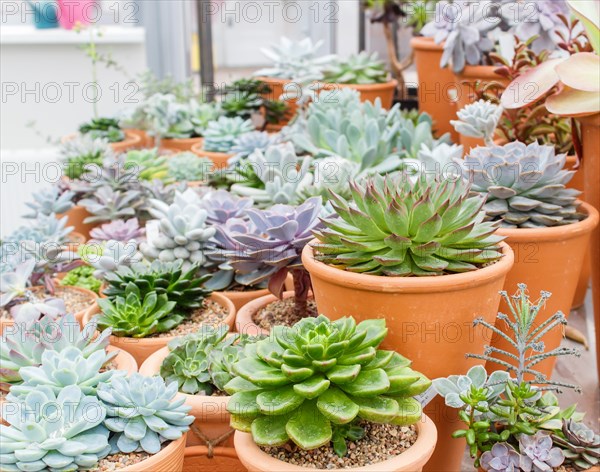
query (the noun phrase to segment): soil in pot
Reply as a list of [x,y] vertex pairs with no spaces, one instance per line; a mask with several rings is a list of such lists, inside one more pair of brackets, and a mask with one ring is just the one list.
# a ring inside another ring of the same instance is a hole
[[302,450],[293,444],[277,447],[259,447],[266,453],[277,459],[290,464],[320,469],[337,469],[363,467],[367,465],[380,463],[402,453],[413,445],[417,439],[417,432],[415,426],[400,426],[363,422],[359,425],[365,429],[365,436],[356,442],[348,441],[348,454],[341,458],[336,454],[331,444],[310,451]]
[[[303,318],[294,311],[295,299],[292,297],[281,300],[277,300],[268,304],[263,308],[257,311],[252,317],[252,321],[261,328],[268,331],[274,326],[281,325],[291,327]],[[316,303],[314,300],[308,300],[307,317],[315,317],[318,315]]]
[[150,336],[149,338],[177,337],[192,333],[197,332],[203,324],[215,325],[223,323],[225,319],[229,314],[227,308],[214,301],[209,300],[205,300],[202,307],[195,310],[188,319],[170,331],[168,332]]

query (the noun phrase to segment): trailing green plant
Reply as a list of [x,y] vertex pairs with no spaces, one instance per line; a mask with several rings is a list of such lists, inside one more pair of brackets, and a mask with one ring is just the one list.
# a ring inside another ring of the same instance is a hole
[[479,195],[470,196],[470,186],[460,180],[453,181],[420,175],[413,179],[401,174],[394,177],[375,176],[366,180],[364,184],[351,184],[352,199],[345,199],[333,193],[331,202],[336,214],[323,220],[324,228],[313,232],[318,240],[314,247],[316,259],[352,272],[391,276],[427,276],[475,270],[485,264],[498,261],[502,256],[499,244],[503,238],[495,235],[497,223],[483,222],[482,208],[485,200]]
[[161,180],[168,180],[168,158],[165,156],[159,156],[157,147],[152,149],[132,150],[127,152],[125,155],[125,167],[131,169],[135,169],[140,179],[151,181],[158,179]]
[[22,402],[11,403],[5,402],[1,405],[2,418],[9,425],[0,427],[0,440],[2,444],[0,458],[0,467],[3,471],[48,470],[53,472],[64,471],[90,470],[96,466],[100,460],[109,454],[110,448],[108,441],[109,432],[102,424],[106,416],[106,407],[93,395],[89,395],[76,385],[69,385],[56,392],[46,386],[41,386],[26,395]]
[[232,416],[231,426],[242,431],[251,432],[256,443],[261,446],[277,446],[292,441],[302,449],[312,449],[332,443],[337,455],[344,456],[347,450],[345,434],[338,434],[348,425],[359,428],[358,423],[362,420],[406,426],[416,423],[421,417],[421,405],[411,397],[426,390],[431,383],[426,377],[410,368],[411,362],[396,352],[377,349],[387,334],[385,320],[368,320],[357,324],[351,316],[333,322],[324,316],[302,319],[293,328],[273,327],[270,337],[245,348],[246,357],[234,364],[233,369],[237,376],[225,385],[225,390],[232,395],[227,407]]
[[26,202],[26,205],[33,211],[22,217],[34,219],[44,216],[56,215],[65,213],[74,207],[74,203],[75,193],[69,190],[62,192],[58,186],[54,186],[32,193],[33,202]]
[[231,118],[225,116],[209,123],[204,133],[204,139],[203,150],[211,152],[216,152],[229,153],[234,145],[236,139],[246,133],[254,132],[254,126],[250,120],[245,120],[240,117],[235,117]]
[[577,197],[581,194],[578,190],[565,188],[575,172],[564,169],[566,154],[556,155],[554,147],[532,143],[528,145],[517,141],[503,146],[481,147],[472,150],[462,163],[465,177],[472,181],[472,191],[487,196],[484,208],[488,220],[500,221],[502,226],[524,228],[557,226],[575,223],[585,218],[584,214],[579,213]]
[[79,132],[84,135],[88,135],[94,139],[100,138],[106,140],[111,143],[123,141],[125,138],[125,134],[121,129],[117,119],[109,118],[95,118],[83,124],[79,128]]
[[94,138],[89,135],[80,135],[68,140],[62,144],[60,150],[62,162],[63,172],[66,177],[73,180],[78,179],[85,173],[89,165],[102,165],[104,158],[114,156],[113,152],[107,141],[99,138]]
[[82,265],[66,273],[64,277],[60,281],[60,286],[68,286],[84,288],[90,290],[95,293],[98,294],[103,282],[94,276],[95,270],[94,268],[88,265]]
[[205,181],[207,180],[214,165],[212,161],[208,158],[200,157],[193,153],[189,152],[185,152],[174,155],[168,159],[168,176],[178,182],[187,181]]
[[212,293],[204,287],[205,282],[210,279],[210,275],[198,275],[199,267],[195,265],[184,271],[182,261],[164,262],[157,260],[150,263],[136,263],[128,267],[120,267],[114,272],[108,273],[104,278],[108,286],[103,292],[108,298],[113,299],[119,296],[124,297],[130,284],[134,284],[138,288],[141,298],[145,298],[149,293],[154,292],[158,295],[166,294],[168,300],[175,303],[178,311],[186,311],[201,307],[205,299]]
[[155,454],[160,452],[162,443],[168,440],[175,441],[188,431],[190,424],[194,421],[194,417],[187,415],[191,407],[184,405],[185,399],[175,399],[177,392],[177,383],[172,383],[168,385],[158,376],[146,377],[138,373],[134,373],[130,376],[113,378],[110,384],[101,385],[97,393],[106,408],[106,418],[103,425],[114,433],[110,437],[111,454],[120,453],[145,452],[149,454]]
[[104,299],[100,298],[97,302],[100,308],[100,314],[96,315],[95,319],[100,329],[112,328],[112,335],[123,337],[144,338],[156,334],[167,332],[182,323],[186,317],[179,313],[174,313],[176,302],[170,301],[165,293],[158,294],[154,291],[150,291],[143,296],[140,289],[131,281],[126,287],[123,295],[116,296],[112,299]]
[[325,69],[323,80],[328,83],[349,84],[379,84],[388,82],[388,75],[386,70],[384,61],[380,60],[377,52],[369,54],[365,51],[362,51],[357,54],[352,55],[345,59],[335,59],[332,64]]

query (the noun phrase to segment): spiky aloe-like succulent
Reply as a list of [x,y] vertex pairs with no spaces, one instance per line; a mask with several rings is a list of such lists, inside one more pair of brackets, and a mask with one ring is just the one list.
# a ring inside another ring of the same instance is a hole
[[253,204],[253,199],[245,197],[241,198],[225,190],[222,189],[209,192],[202,196],[201,203],[202,207],[208,212],[207,221],[209,224],[218,225],[224,224],[231,219],[243,217],[247,209],[251,208]]
[[130,265],[141,260],[141,255],[138,251],[138,244],[133,240],[125,242],[110,240],[99,244],[87,244],[79,248],[79,252],[83,260],[95,269],[94,276],[100,279],[104,277],[106,273],[115,271],[119,268]]
[[121,129],[117,119],[109,118],[94,118],[89,122],[82,124],[79,128],[79,132],[84,135],[88,135],[95,139],[98,138],[105,139],[112,143],[122,141],[125,139],[125,134]]
[[164,262],[156,260],[151,263],[137,263],[129,267],[121,267],[115,272],[110,273],[105,276],[105,280],[108,284],[108,288],[104,290],[104,294],[111,299],[120,296],[124,296],[130,283],[132,283],[139,289],[142,299],[150,292],[155,292],[159,295],[165,294],[169,301],[176,303],[177,309],[188,310],[201,307],[205,298],[210,295],[210,291],[204,288],[204,283],[211,277],[207,275],[198,276],[198,266],[192,266],[184,271],[182,261]]
[[33,202],[27,202],[26,205],[33,211],[23,216],[26,218],[38,218],[41,216],[49,216],[52,214],[61,214],[70,210],[74,205],[73,200],[75,196],[75,193],[69,190],[61,192],[58,186],[53,186],[37,192],[32,193]]
[[61,155],[63,163],[63,169],[64,175],[70,179],[77,179],[86,172],[87,168],[91,165],[102,165],[104,157],[114,157],[114,153],[106,140],[100,139],[95,139],[89,135],[81,135],[67,141],[61,145]]
[[567,463],[571,464],[578,470],[586,470],[597,465],[600,461],[600,436],[581,422],[563,419],[562,430],[552,436],[553,442],[562,449]]
[[143,338],[155,334],[166,332],[174,328],[184,321],[185,316],[173,313],[177,303],[169,300],[165,293],[159,295],[155,292],[148,292],[145,296],[141,296],[141,290],[131,281],[127,286],[122,296],[117,296],[113,299],[98,299],[97,303],[100,307],[101,313],[94,318],[100,329],[112,328],[113,335],[123,337]]
[[[96,351],[105,350],[109,343],[110,330],[103,331],[97,338],[93,338],[96,328],[96,323],[90,322],[82,329],[73,315],[68,314],[58,318],[47,315],[32,323],[26,324],[16,323],[9,329],[5,329],[2,334],[0,346],[0,388],[22,381],[19,369],[29,366],[39,366],[42,362],[42,354],[47,350],[61,351],[70,346],[78,348],[81,352],[82,356],[87,358]],[[108,360],[116,355],[116,351],[109,356]]]
[[233,166],[246,158],[256,151],[259,150],[263,152],[270,146],[276,142],[278,139],[267,132],[254,131],[242,135],[235,139],[234,144],[231,149],[231,153],[235,155],[229,160],[229,165]]
[[189,152],[185,152],[174,155],[168,159],[168,175],[177,182],[184,181],[205,181],[214,165],[210,159],[197,156],[196,154]]
[[[242,182],[234,184],[230,191],[242,197],[250,197],[258,208],[268,208],[275,204],[294,204],[299,202],[302,189],[312,180],[309,174],[310,159],[304,159],[299,166],[300,159],[296,154],[292,143],[288,143],[270,146],[265,153],[257,151],[250,155],[243,165],[249,168],[244,172],[252,172],[252,182]],[[258,189],[251,185],[256,178],[260,185]]]
[[95,394],[99,384],[110,381],[114,376],[122,375],[124,371],[108,370],[100,373],[101,368],[115,355],[108,354],[104,349],[94,351],[85,357],[82,350],[74,346],[68,346],[60,351],[46,350],[42,353],[40,365],[21,367],[19,373],[24,383],[11,386],[10,392],[7,398],[11,401],[18,401],[30,393],[38,390],[42,387],[47,387],[57,394],[63,389],[71,385],[77,385],[86,395]]
[[195,419],[187,414],[192,407],[184,405],[185,398],[176,399],[177,389],[177,383],[166,384],[159,376],[147,377],[135,373],[130,376],[113,378],[110,384],[103,384],[96,393],[106,407],[107,413],[104,425],[111,431],[118,434],[113,434],[110,440],[111,453],[130,453],[136,451],[144,451],[150,454],[157,454],[161,449],[161,444],[167,440],[177,440],[187,431],[189,426]]
[[388,79],[388,75],[385,69],[385,63],[379,59],[377,51],[370,54],[365,51],[362,51],[357,54],[352,55],[346,59],[338,59],[331,65],[324,70],[324,82],[343,84],[372,84],[385,83]]
[[250,120],[245,120],[239,117],[220,117],[218,120],[210,122],[204,133],[204,150],[211,152],[220,152],[229,153],[234,145],[236,139],[246,133],[252,132],[255,128]]
[[2,417],[10,426],[0,426],[0,469],[7,472],[49,470],[50,472],[88,470],[96,466],[99,460],[105,457],[110,451],[108,440],[109,431],[101,425],[106,416],[106,407],[93,395],[86,395],[77,385],[70,385],[56,392],[46,386],[41,386],[27,395],[22,402],[2,404]]
[[116,191],[106,185],[96,190],[94,194],[88,198],[84,199],[79,202],[91,215],[84,220],[85,223],[99,223],[129,217],[135,217],[135,204],[139,204],[138,200],[140,196],[140,192],[135,190],[122,191]]
[[92,241],[105,241],[116,240],[124,243],[133,240],[140,240],[145,235],[145,229],[139,226],[138,218],[131,218],[127,220],[118,219],[104,224],[100,227],[94,228],[90,231],[90,234]]
[[[183,338],[177,339],[169,344],[170,352],[163,361],[160,370],[160,375],[167,383],[176,382],[179,390],[183,393],[194,395],[211,395],[215,390],[209,370],[210,356],[213,350],[221,348],[221,344],[225,342],[228,330],[227,326],[221,326],[216,329],[210,327],[197,333],[190,334]],[[226,343],[231,344],[236,338],[230,338]]]
[[489,220],[500,221],[502,226],[526,228],[565,225],[582,220],[586,216],[577,212],[579,190],[565,188],[575,172],[564,169],[566,155],[562,154],[556,155],[554,147],[532,143],[528,145],[520,142],[513,142],[503,146],[481,147],[472,150],[463,163],[464,174],[472,183],[472,191],[488,195],[484,209]]
[[457,112],[458,120],[451,120],[450,122],[458,133],[467,137],[480,138],[484,140],[487,146],[493,146],[494,135],[503,111],[501,107],[483,99],[466,106]]
[[158,152],[158,148],[151,149],[133,150],[126,153],[125,158],[125,167],[128,169],[135,169],[136,173],[139,177],[141,179],[149,181],[156,180],[164,180],[168,179],[168,158],[165,156],[159,156]]
[[[400,425],[412,425],[421,418],[421,405],[411,397],[426,390],[432,382],[409,367],[411,362],[396,352],[377,349],[387,334],[385,320],[366,320],[357,325],[353,317],[343,318],[333,322],[324,316],[305,318],[291,328],[274,327],[269,337],[246,349],[246,357],[232,367],[238,376],[226,385],[225,390],[233,396],[228,404],[228,410],[232,415],[231,426],[237,429],[251,432],[256,443],[263,446],[283,445],[291,440],[303,449],[312,449],[328,444],[336,434],[337,428],[362,420]],[[341,444],[334,444],[337,450],[345,451]]]
[[314,246],[317,259],[328,264],[332,264],[352,272],[393,276],[426,276],[475,270],[483,264],[496,261],[502,257],[499,243],[503,238],[494,235],[497,223],[484,222],[481,209],[485,200],[479,196],[469,196],[469,186],[461,180],[454,181],[435,179],[419,176],[414,181],[403,175],[385,178],[376,175],[361,185],[355,183],[351,185],[352,199],[346,200],[334,194],[331,202],[338,215],[327,218],[323,221],[325,228],[314,233],[319,241]]
[[172,262],[179,259],[183,261],[183,270],[187,270],[194,265],[203,266],[206,262],[205,251],[209,240],[215,233],[215,228],[207,225],[207,211],[202,207],[200,197],[190,189],[184,193],[176,192],[175,201],[170,205],[158,200],[152,200],[150,212],[159,222],[149,222],[156,225],[157,231],[147,231],[147,241],[140,245],[140,249],[146,258],[150,260],[160,260],[164,262]]

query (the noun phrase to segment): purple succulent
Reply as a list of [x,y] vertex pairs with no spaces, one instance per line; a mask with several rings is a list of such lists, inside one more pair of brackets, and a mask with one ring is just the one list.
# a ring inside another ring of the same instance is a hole
[[97,242],[104,241],[114,240],[123,242],[127,242],[133,240],[139,241],[145,235],[145,229],[140,227],[137,217],[126,220],[117,220],[104,224],[98,228],[94,228],[90,233],[92,240]]
[[10,314],[16,323],[29,323],[37,321],[43,316],[46,316],[55,319],[62,315],[66,315],[66,309],[64,300],[57,298],[46,298],[45,300],[37,302],[36,301],[30,302],[28,301],[24,303],[13,306],[10,310]]
[[239,218],[243,216],[247,209],[252,208],[253,202],[251,198],[240,198],[225,190],[220,190],[212,191],[205,194],[202,198],[201,205],[208,212],[207,222],[211,224],[223,224],[232,218]]
[[525,472],[551,472],[554,468],[558,467],[563,463],[565,458],[561,449],[557,447],[553,447],[553,442],[550,434],[543,431],[538,431],[535,435],[531,436],[530,435],[522,434],[519,439],[519,445],[521,454],[520,461],[520,468]]
[[484,471],[493,472],[519,472],[520,455],[512,446],[506,443],[495,443],[491,450],[483,453],[480,459],[480,466]]

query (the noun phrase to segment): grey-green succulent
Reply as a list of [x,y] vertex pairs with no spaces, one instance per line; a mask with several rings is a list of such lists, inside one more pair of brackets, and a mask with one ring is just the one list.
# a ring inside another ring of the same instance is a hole
[[503,146],[481,147],[472,150],[463,162],[464,175],[472,182],[472,191],[487,196],[484,208],[488,220],[500,221],[502,226],[524,228],[558,226],[575,223],[586,217],[578,211],[577,197],[581,194],[578,190],[565,188],[575,172],[564,169],[566,158],[565,154],[556,155],[554,146],[547,146],[534,143],[527,145],[520,142],[513,142]]
[[105,406],[107,413],[104,425],[113,433],[110,439],[111,453],[127,453],[144,451],[150,454],[157,454],[161,449],[161,444],[165,441],[169,440],[173,441],[178,439],[189,429],[189,425],[194,421],[194,417],[187,415],[191,407],[184,405],[185,398],[174,398],[177,394],[177,383],[166,385],[163,379],[158,376],[146,377],[135,372],[132,376],[122,377],[116,377],[108,384],[104,384],[99,387],[97,394]]
[[388,82],[388,75],[386,70],[384,61],[380,60],[377,52],[369,53],[362,51],[357,54],[352,55],[345,59],[337,59],[329,66],[324,70],[324,76],[323,80],[330,83],[347,84],[378,84]]
[[253,132],[255,128],[250,120],[245,120],[240,117],[227,117],[223,116],[216,120],[209,123],[204,133],[204,139],[203,150],[211,152],[215,152],[230,153],[235,144],[235,140],[246,133]]
[[219,103],[215,102],[211,103],[200,103],[192,99],[189,103],[189,118],[194,128],[194,135],[203,136],[207,129],[210,123],[218,119],[223,113]]
[[253,131],[239,136],[234,142],[230,152],[235,155],[228,161],[230,168],[241,162],[257,150],[264,152],[273,144],[277,144],[278,138],[264,131]]
[[0,426],[0,469],[7,472],[30,471],[40,471],[61,472],[93,469],[110,451],[108,440],[109,432],[102,424],[106,416],[106,408],[95,395],[87,395],[77,385],[68,385],[56,392],[47,386],[40,386],[26,395],[22,402],[10,403],[6,402],[2,403],[2,418],[9,424]]
[[451,120],[450,122],[458,133],[466,137],[479,138],[484,140],[486,146],[493,146],[494,135],[503,111],[501,107],[483,99],[476,102],[472,103],[457,111],[458,120]]
[[114,240],[110,240],[102,243],[87,244],[79,248],[80,257],[95,269],[94,276],[102,280],[106,274],[140,261],[142,257],[138,250],[138,246],[136,241],[132,240],[125,242]]
[[224,387],[232,396],[227,407],[232,416],[231,425],[236,429],[252,433],[255,442],[262,446],[277,446],[292,441],[302,449],[313,449],[330,443],[333,438],[335,450],[342,455],[346,452],[345,436],[336,433],[346,425],[356,425],[361,420],[406,426],[416,423],[421,417],[421,405],[411,397],[426,390],[432,384],[426,377],[410,368],[411,362],[396,352],[377,349],[387,334],[385,320],[368,320],[357,324],[353,318],[342,318],[333,322],[324,316],[303,319],[291,328],[279,326],[273,328],[269,337],[245,348],[246,357],[234,364],[233,369],[237,376]]
[[353,161],[336,156],[313,160],[310,174],[310,180],[298,191],[301,202],[313,196],[319,196],[325,201],[329,200],[332,192],[344,197],[350,197],[350,182],[360,178],[360,165]]
[[37,192],[32,193],[33,202],[26,202],[26,205],[33,211],[23,216],[26,218],[38,218],[41,216],[49,216],[52,214],[60,214],[65,213],[75,206],[73,200],[75,196],[75,193],[69,190],[61,192],[58,186],[53,186]]
[[68,221],[68,217],[57,218],[54,213],[49,215],[40,215],[35,220],[17,228],[4,239],[6,241],[19,243],[25,241],[30,241],[40,244],[49,244],[60,245],[67,242],[70,234],[74,228],[73,226],[67,226]]
[[174,155],[168,159],[168,176],[178,182],[187,181],[206,181],[209,176],[209,174],[214,165],[210,158],[200,157],[193,153],[189,152],[185,152]]
[[150,149],[132,150],[125,154],[124,167],[129,170],[133,170],[140,179],[148,181],[159,180],[168,180],[168,176],[169,159],[165,156],[160,156],[157,148]]
[[348,200],[334,194],[331,203],[337,214],[323,220],[324,229],[315,231],[318,242],[314,244],[315,256],[319,261],[353,272],[392,276],[426,276],[475,270],[485,264],[499,260],[502,256],[499,244],[503,238],[495,235],[497,223],[483,221],[485,214],[481,211],[485,201],[480,195],[469,196],[470,187],[461,180],[452,181],[420,175],[413,179],[403,174],[392,177],[373,176],[363,184],[352,183],[351,188],[352,198]]
[[167,138],[172,139],[190,138],[195,134],[194,125],[191,120],[190,109],[188,105],[183,103],[179,103],[174,94],[165,94],[157,93],[147,98],[143,110],[146,118],[148,134],[157,138],[159,146],[161,139]]
[[394,121],[399,123],[395,151],[402,159],[411,158],[415,159],[424,146],[430,149],[434,149],[442,144],[450,144],[450,137],[449,132],[436,139],[433,134],[433,123],[431,118],[427,113],[422,113],[418,115],[416,122],[410,118],[403,115],[398,108],[390,110],[390,115],[395,115]]
[[94,195],[80,201],[79,204],[85,208],[91,215],[84,220],[85,223],[97,223],[134,217],[136,213],[136,207],[142,203],[139,200],[140,192],[135,190],[121,191],[116,191],[107,186],[103,186],[95,191]]
[[115,157],[112,149],[107,141],[99,138],[95,139],[89,135],[79,135],[62,144],[60,151],[63,164],[63,174],[70,179],[78,179],[87,169],[91,165],[102,165],[103,160],[107,157]]

